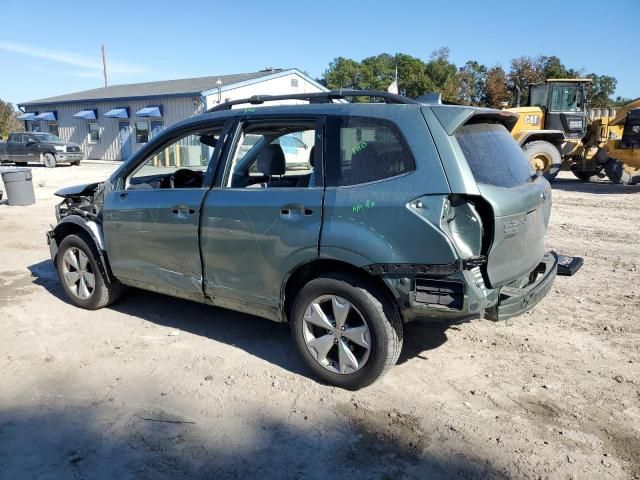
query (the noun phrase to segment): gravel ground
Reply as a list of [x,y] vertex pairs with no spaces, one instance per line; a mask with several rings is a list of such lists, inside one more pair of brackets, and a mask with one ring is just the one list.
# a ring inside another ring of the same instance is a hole
[[533,311],[507,323],[476,321],[453,327],[415,323],[407,325],[401,361],[380,382],[356,393],[322,385],[310,378],[293,351],[287,327],[249,316],[133,289],[111,308],[89,313],[67,304],[50,259],[43,233],[54,220],[55,190],[61,186],[105,178],[114,166],[85,163],[81,167],[33,168],[37,205],[26,207],[0,206],[0,478],[178,479],[183,478],[325,478],[331,476],[370,479],[415,478],[640,478],[640,187],[580,183],[564,172],[554,186],[554,204],[548,238],[549,249],[585,257],[585,265],[575,277],[559,277],[548,297]]

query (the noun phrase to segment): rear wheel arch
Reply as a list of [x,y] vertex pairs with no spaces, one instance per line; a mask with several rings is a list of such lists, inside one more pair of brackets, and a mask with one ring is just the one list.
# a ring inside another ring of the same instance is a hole
[[[386,299],[396,305],[396,296],[385,282],[378,276],[373,275],[364,270],[349,263],[330,259],[318,259],[313,261],[300,265],[288,275],[283,284],[281,296],[284,316],[284,320],[288,322],[291,314],[294,301],[297,293],[311,280],[330,274],[342,274],[355,276],[373,287],[379,292],[386,297]],[[399,308],[397,313],[401,314]]]

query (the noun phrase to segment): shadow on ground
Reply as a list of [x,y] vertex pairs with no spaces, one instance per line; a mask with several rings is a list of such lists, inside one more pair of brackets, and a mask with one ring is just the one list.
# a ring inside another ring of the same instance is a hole
[[[240,417],[218,419],[200,418],[185,420],[157,409],[123,412],[109,405],[78,406],[68,405],[59,408],[41,407],[33,410],[22,407],[0,411],[0,478],[23,478],[160,479],[295,478],[316,479],[335,478],[366,479],[392,479],[507,478],[483,461],[470,455],[460,453],[441,458],[428,453],[428,447],[417,450],[397,442],[392,432],[398,432],[396,427],[381,432],[360,417],[337,416],[335,421],[321,426],[311,425],[303,428],[274,419],[264,412],[251,412]],[[427,440],[431,433],[423,432]]]
[[[309,375],[295,352],[288,325],[276,323],[257,317],[137,289],[127,289],[119,300],[110,309],[160,325],[181,330],[217,341],[233,345],[296,374]],[[398,363],[403,363],[415,357],[421,357],[423,352],[436,348],[446,342],[446,325],[412,322],[405,325],[404,344]],[[36,283],[67,304],[68,300],[59,282],[56,270],[49,259],[28,267]]]
[[595,194],[636,194],[640,193],[640,185],[627,185],[615,184],[608,181],[586,182],[576,179],[557,178],[552,183],[552,188],[565,191]]

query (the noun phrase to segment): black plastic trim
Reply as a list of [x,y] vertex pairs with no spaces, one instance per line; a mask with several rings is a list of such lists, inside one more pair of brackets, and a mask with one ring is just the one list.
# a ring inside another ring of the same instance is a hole
[[459,271],[459,261],[447,264],[427,264],[383,263],[367,265],[363,267],[367,272],[376,275],[394,274],[413,275],[422,275],[445,276],[451,275]]

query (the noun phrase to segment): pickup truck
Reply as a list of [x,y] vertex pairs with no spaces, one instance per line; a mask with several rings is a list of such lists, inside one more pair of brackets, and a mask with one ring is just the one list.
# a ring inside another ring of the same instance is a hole
[[53,168],[59,163],[68,162],[72,165],[79,165],[83,159],[84,155],[79,145],[71,142],[65,142],[55,135],[50,133],[32,132],[18,132],[9,134],[8,142],[0,142],[0,163],[7,162],[12,162],[16,165],[25,165],[32,162],[40,163],[49,168]]

